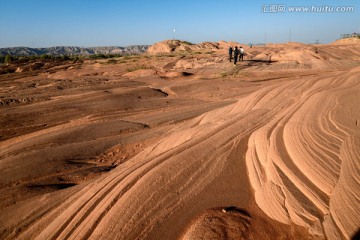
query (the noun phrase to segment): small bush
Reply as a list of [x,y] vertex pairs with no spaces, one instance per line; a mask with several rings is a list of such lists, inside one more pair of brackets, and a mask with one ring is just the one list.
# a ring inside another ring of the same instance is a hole
[[169,53],[171,54],[165,54],[161,56],[163,57],[176,57],[176,54],[173,54]]
[[237,76],[240,72],[241,70],[239,68],[235,68],[228,71],[225,71],[220,73],[220,77],[233,77]]
[[109,64],[116,64],[117,62],[117,60],[113,59],[108,60],[106,63]]
[[142,69],[151,69],[153,68],[146,66],[142,65],[138,65],[127,69],[128,72],[131,72]]
[[220,74],[220,78],[221,76],[223,78],[228,76],[230,74],[227,72],[221,72]]
[[90,55],[90,57],[88,58],[93,59],[102,59],[107,58],[107,56],[103,54],[93,54],[95,55]]
[[31,59],[28,57],[19,57],[18,60],[20,62],[29,62]]
[[62,55],[61,58],[61,60],[66,61],[66,60],[70,60],[70,57],[67,55]]
[[44,54],[42,54],[41,56],[40,54],[40,59],[43,60],[54,58],[50,55]]
[[14,59],[9,55],[6,55],[4,59],[4,63],[7,64],[12,63],[10,62]]
[[180,42],[186,45],[194,45],[194,44],[188,41],[182,41]]

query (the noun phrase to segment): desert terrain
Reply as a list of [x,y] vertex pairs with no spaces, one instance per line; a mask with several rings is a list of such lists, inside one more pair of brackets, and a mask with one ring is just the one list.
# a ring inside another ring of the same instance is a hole
[[16,66],[16,72],[0,74],[0,239],[157,239],[351,239],[360,229],[360,43],[357,39],[345,39],[329,44],[308,45],[299,43],[271,44],[249,47],[244,45],[246,56],[236,66],[228,60],[228,47],[242,44],[230,42],[192,44],[180,41],[164,41],[151,46],[145,54],[98,60],[51,62],[36,62]]

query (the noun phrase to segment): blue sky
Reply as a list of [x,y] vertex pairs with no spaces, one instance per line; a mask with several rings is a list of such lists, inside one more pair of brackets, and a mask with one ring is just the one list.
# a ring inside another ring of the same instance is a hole
[[[360,32],[360,0],[329,0],[325,1],[305,0],[301,1],[295,0],[288,1],[278,0],[128,0],[0,0],[0,47],[13,47],[17,46],[36,47],[65,46],[125,46],[135,44],[150,44],[167,39],[175,38],[196,43],[207,41],[237,41],[243,43],[278,42],[285,42],[289,40],[291,28],[291,40],[301,42],[312,43],[318,40],[322,43],[327,43],[335,40],[343,33]],[[353,12],[311,12],[290,12],[288,8],[292,6],[327,6],[331,7],[346,6],[354,7]],[[270,5],[285,5],[285,12],[268,13]],[[172,29],[176,29],[175,35]]]

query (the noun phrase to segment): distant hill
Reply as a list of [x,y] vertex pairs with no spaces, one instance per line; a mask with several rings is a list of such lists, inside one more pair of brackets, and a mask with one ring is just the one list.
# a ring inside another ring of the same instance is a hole
[[18,47],[4,48],[0,48],[0,55],[25,56],[30,56],[46,54],[51,55],[57,56],[64,55],[81,55],[104,54],[120,54],[124,55],[131,54],[138,54],[147,51],[149,45],[130,45],[132,46],[122,47],[115,46],[105,47],[86,47],[64,46],[60,46],[45,48],[40,48]]
[[191,43],[186,41],[176,40],[166,40],[154,44],[154,45],[149,46],[147,52],[151,54],[164,53],[178,52],[187,51],[196,51],[209,50],[213,51],[218,50],[226,50],[231,46],[235,46],[240,44],[236,42],[228,42],[224,41],[214,42],[204,42],[196,44]]
[[347,38],[336,40],[337,41],[330,43],[333,45],[342,45],[346,44],[344,45],[349,44],[360,44],[360,38],[354,37],[352,38]]

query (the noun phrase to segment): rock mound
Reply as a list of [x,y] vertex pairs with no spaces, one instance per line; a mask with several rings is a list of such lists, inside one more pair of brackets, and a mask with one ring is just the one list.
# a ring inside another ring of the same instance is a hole
[[[274,70],[307,69],[330,69],[355,66],[360,49],[360,44],[354,44],[358,41],[355,39],[345,39],[329,45],[314,45],[290,42],[291,43],[273,44],[268,44],[265,46],[251,48],[245,48],[245,58],[250,62],[261,62],[265,64],[260,67],[264,70]],[[339,51],[339,44],[342,45],[342,51]],[[350,50],[353,54],[348,54]],[[267,65],[264,63],[272,63]],[[335,52],[338,54],[333,54]]]
[[280,227],[264,218],[262,218],[255,214],[253,217],[247,210],[231,206],[232,207],[208,209],[192,220],[185,230],[180,240],[215,239],[229,239],[233,240],[262,239],[266,240],[269,239],[312,239],[314,238],[300,228],[293,226],[289,227],[284,225]]
[[330,44],[336,45],[355,44],[360,44],[360,38],[347,38],[345,39],[341,39],[336,41]]
[[240,44],[236,42],[228,42],[224,41],[214,42],[203,42],[198,44],[194,44],[186,41],[176,40],[164,40],[166,41],[159,42],[153,45],[148,48],[147,52],[151,54],[164,53],[178,52],[185,51],[189,52],[191,51],[212,50],[220,50],[227,49],[231,46],[240,46]]
[[164,40],[166,41],[159,42],[149,47],[147,51],[149,53],[168,53],[182,51],[189,51],[193,50],[196,45],[185,41],[175,40]]

